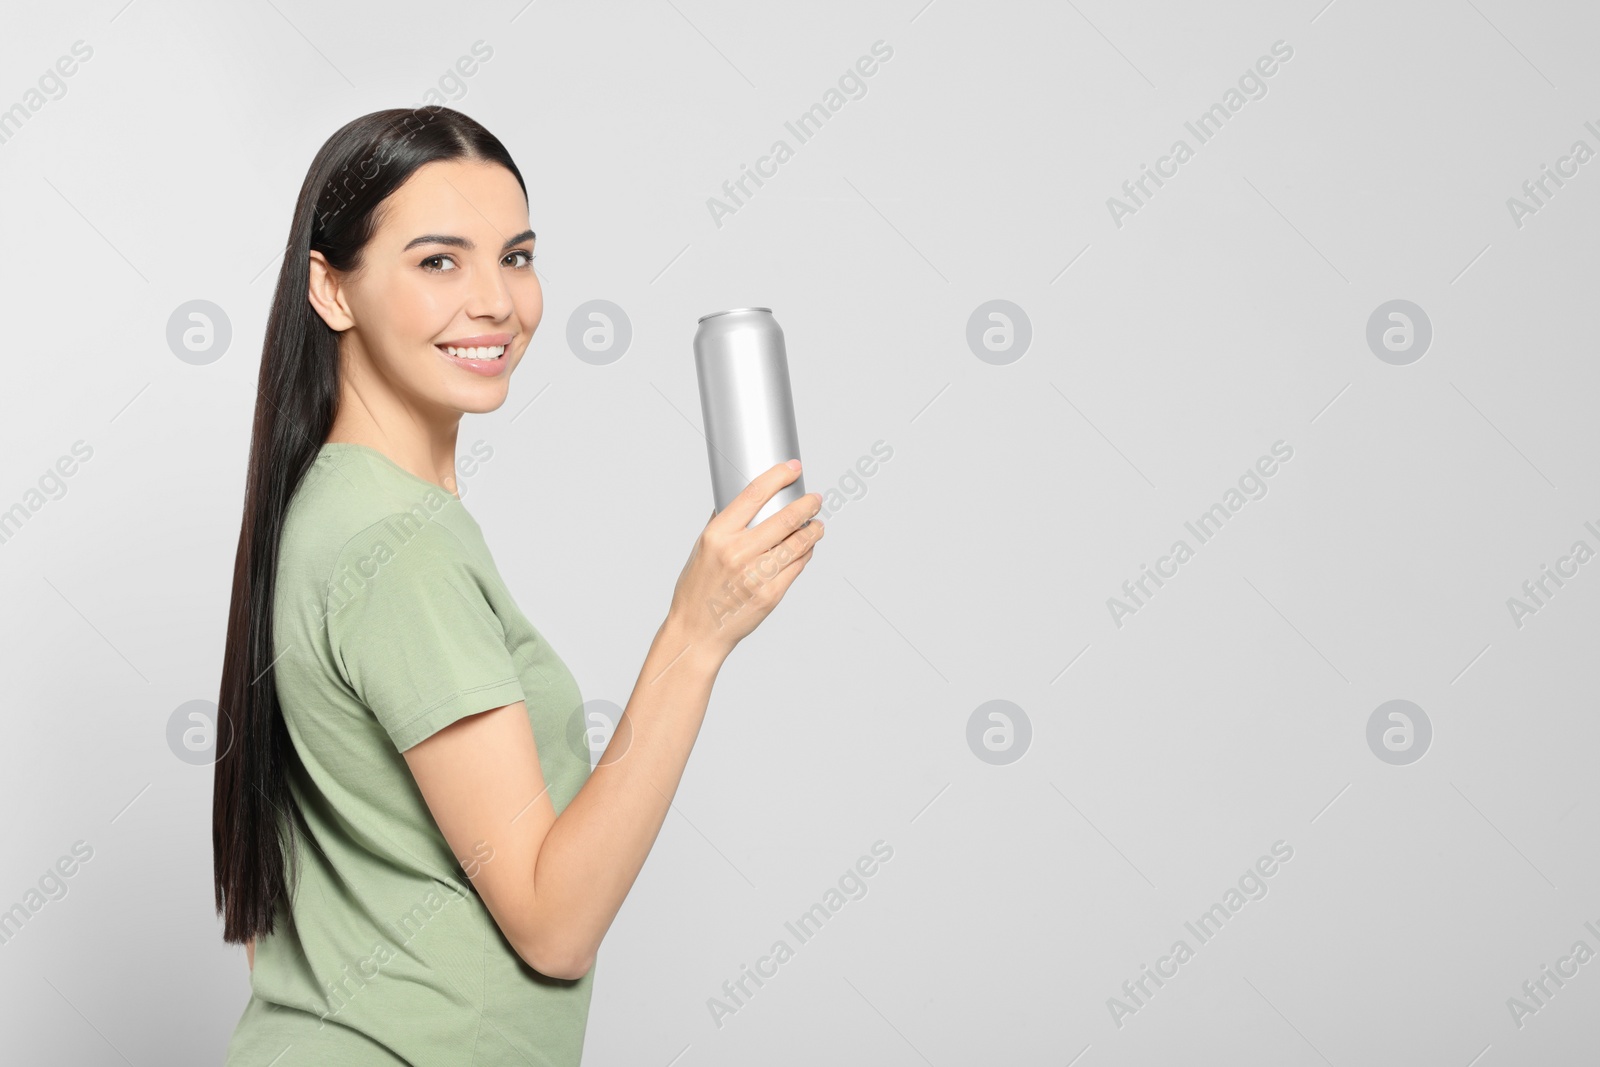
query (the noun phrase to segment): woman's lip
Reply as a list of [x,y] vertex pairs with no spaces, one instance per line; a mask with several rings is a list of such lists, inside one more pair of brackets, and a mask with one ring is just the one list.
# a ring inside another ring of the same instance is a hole
[[443,359],[460,368],[485,377],[494,377],[503,374],[509,361],[509,348],[497,359],[482,359],[476,360],[459,358],[451,355],[441,346],[435,345],[435,349]]
[[439,344],[451,347],[489,347],[501,345],[509,345],[515,335],[508,333],[496,333],[468,337],[440,343]]

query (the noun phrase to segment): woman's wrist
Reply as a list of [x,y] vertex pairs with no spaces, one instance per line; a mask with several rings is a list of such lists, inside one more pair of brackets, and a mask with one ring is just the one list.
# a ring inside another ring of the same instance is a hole
[[697,629],[688,625],[680,615],[670,612],[657,631],[657,638],[675,669],[681,667],[715,677],[730,651],[706,636],[703,628]]

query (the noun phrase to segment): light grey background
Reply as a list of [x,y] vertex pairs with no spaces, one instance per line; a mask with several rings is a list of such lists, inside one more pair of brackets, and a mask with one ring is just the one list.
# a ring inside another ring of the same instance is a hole
[[[263,325],[296,192],[317,146],[353,116],[416,103],[480,39],[494,54],[448,98],[503,138],[529,180],[546,316],[502,410],[463,421],[460,444],[494,448],[464,493],[521,605],[569,663],[587,699],[624,703],[711,498],[689,340],[702,313],[769,305],[785,329],[809,490],[835,488],[825,545],[779,609],[729,660],[660,840],[599,953],[586,1064],[1504,1064],[1584,1063],[1600,1034],[1600,961],[1590,961],[1519,1028],[1506,1002],[1580,940],[1600,952],[1596,691],[1600,561],[1591,560],[1519,628],[1506,602],[1580,540],[1598,550],[1594,242],[1600,163],[1592,160],[1518,227],[1506,202],[1600,123],[1593,5],[1489,0],[1182,3],[531,3],[347,5],[114,1],[10,11],[0,46],[0,107],[11,107],[80,39],[94,55],[0,147],[7,347],[0,509],[19,504],[78,439],[94,452],[0,547],[6,692],[0,909],[19,902],[78,840],[94,854],[0,951],[5,1058],[36,1064],[217,1064],[249,991],[243,951],[223,944],[211,901],[211,768],[175,758],[166,731],[179,705],[216,697]],[[1367,347],[1368,316],[1396,298],[1424,308],[1434,339],[1420,361],[1391,366]],[[1368,717],[1391,698],[1415,701],[1434,728],[1423,759],[1392,766],[1367,746]],[[173,309],[202,298],[225,310],[233,341],[214,363],[181,362],[165,341]],[[599,366],[567,348],[568,316],[597,298],[625,309],[633,337],[623,357]],[[996,366],[968,348],[968,318],[991,299],[1022,307],[1033,335],[1022,358]],[[1023,758],[998,766],[968,748],[968,719],[988,700],[1013,701],[1032,727]],[[894,855],[807,945],[784,930],[881,838]],[[1184,530],[1280,439],[1294,454],[1207,545]],[[1208,144],[1184,130],[1280,39],[1294,54]],[[894,54],[807,144],[784,130],[880,39]],[[1185,930],[1279,840],[1295,852],[1207,945]],[[1182,136],[1196,154],[1119,228],[1106,202]],[[782,137],[795,155],[719,228],[705,202]],[[1181,537],[1196,554],[1120,628],[1106,603]],[[1119,1027],[1107,1003],[1182,937],[1195,955]],[[796,953],[719,1028],[707,1003],[782,938]],[[894,454],[856,485],[849,475],[879,440]]]

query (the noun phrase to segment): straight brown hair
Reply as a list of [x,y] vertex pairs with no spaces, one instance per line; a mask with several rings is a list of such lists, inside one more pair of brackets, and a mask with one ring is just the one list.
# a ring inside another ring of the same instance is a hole
[[299,192],[265,330],[219,694],[212,827],[215,905],[224,922],[223,941],[237,944],[271,933],[293,890],[287,870],[306,826],[289,781],[298,764],[275,691],[273,638],[275,575],[284,520],[293,495],[327,438],[337,413],[340,377],[338,336],[309,303],[310,250],[319,251],[336,271],[354,273],[377,226],[379,206],[420,167],[433,161],[466,159],[500,164],[515,176],[526,197],[526,184],[503,144],[474,119],[444,106],[380,110],[353,120],[328,138],[313,160]]

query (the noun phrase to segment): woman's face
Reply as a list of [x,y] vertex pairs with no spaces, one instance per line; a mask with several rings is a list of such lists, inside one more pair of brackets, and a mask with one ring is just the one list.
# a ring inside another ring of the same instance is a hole
[[420,167],[380,208],[377,228],[356,274],[340,276],[327,271],[319,253],[312,252],[312,301],[329,326],[339,332],[344,375],[367,403],[388,406],[372,392],[381,388],[416,414],[446,421],[463,412],[482,413],[497,409],[506,399],[510,379],[543,315],[542,289],[533,268],[534,237],[522,188],[510,172],[498,164],[469,161],[437,161]]

